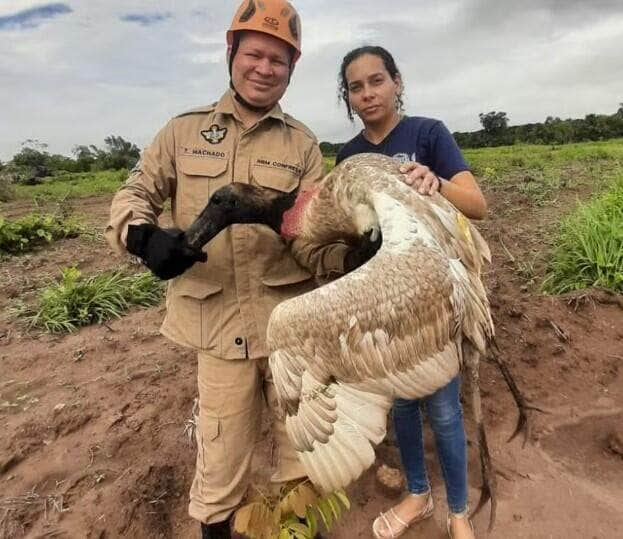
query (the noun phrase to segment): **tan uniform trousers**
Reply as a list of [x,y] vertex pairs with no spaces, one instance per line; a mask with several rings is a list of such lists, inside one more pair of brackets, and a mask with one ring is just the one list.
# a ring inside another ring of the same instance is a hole
[[272,426],[277,460],[275,472],[270,479],[274,484],[305,477],[304,469],[287,437],[284,422],[277,417],[277,398],[267,358],[255,359],[223,360],[200,351],[198,358],[199,409],[196,434],[197,442],[196,474],[190,492],[189,514],[192,518],[208,524],[223,521],[238,507],[246,493],[250,478],[252,455],[260,434],[262,409],[267,405],[272,415]]

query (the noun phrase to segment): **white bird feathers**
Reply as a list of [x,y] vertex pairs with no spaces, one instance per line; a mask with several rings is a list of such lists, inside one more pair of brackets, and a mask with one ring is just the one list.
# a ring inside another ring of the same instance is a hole
[[322,180],[320,189],[302,212],[301,236],[319,244],[352,239],[371,229],[382,231],[383,243],[377,254],[360,268],[320,288],[279,304],[270,317],[267,340],[271,349],[270,364],[280,401],[286,415],[287,431],[312,481],[326,491],[346,486],[374,463],[374,448],[386,435],[386,417],[395,397],[420,398],[431,394],[455,377],[465,361],[471,361],[474,369],[493,331],[488,301],[480,277],[482,262],[490,259],[488,247],[472,224],[440,195],[422,196],[401,181],[397,162],[381,155],[361,154],[344,161]]

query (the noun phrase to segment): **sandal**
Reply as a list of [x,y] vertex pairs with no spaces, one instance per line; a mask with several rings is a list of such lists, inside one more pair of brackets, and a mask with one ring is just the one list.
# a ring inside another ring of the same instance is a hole
[[469,511],[465,510],[464,512],[460,513],[448,513],[447,518],[447,531],[449,539],[454,539],[451,529],[451,520],[452,516],[459,519],[467,519],[471,529],[475,536],[475,532],[472,520],[469,517]]
[[[373,522],[372,529],[375,539],[396,539],[405,533],[410,526],[432,516],[434,508],[433,500],[431,491],[427,491],[426,496],[426,502],[424,507],[420,512],[407,522],[403,521],[396,513],[393,507],[386,512],[379,515]],[[385,525],[385,529],[382,536],[379,530],[381,523]],[[410,496],[422,496],[422,494],[410,494]],[[397,523],[399,527],[395,527]],[[388,533],[392,535],[385,535]]]

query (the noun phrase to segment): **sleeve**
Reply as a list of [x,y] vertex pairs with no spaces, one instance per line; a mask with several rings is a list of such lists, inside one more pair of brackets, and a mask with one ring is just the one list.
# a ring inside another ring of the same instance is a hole
[[111,204],[110,215],[104,234],[108,242],[115,251],[121,253],[125,251],[128,224],[155,223],[162,211],[165,200],[175,192],[176,184],[175,159],[175,144],[172,120],[155,136],[154,142],[141,153],[141,158],[125,183],[115,195]]
[[439,176],[448,180],[458,173],[464,171],[469,171],[470,169],[452,135],[445,125],[441,122],[437,122],[431,131],[430,139],[431,143],[431,169]]
[[[326,245],[316,244],[298,237],[291,242],[291,251],[296,261],[314,275],[323,279],[330,278],[333,274],[344,274],[344,259],[347,253],[351,248],[343,243],[334,243]],[[321,180],[324,174],[324,162],[318,144],[314,143],[311,149],[306,169],[300,184],[300,190],[305,191]]]

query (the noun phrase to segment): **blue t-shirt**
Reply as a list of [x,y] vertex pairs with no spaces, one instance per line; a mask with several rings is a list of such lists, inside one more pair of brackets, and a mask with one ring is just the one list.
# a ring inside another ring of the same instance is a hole
[[345,144],[338,154],[336,160],[336,164],[353,155],[366,152],[379,153],[392,157],[401,162],[416,161],[427,166],[438,176],[448,180],[458,173],[469,170],[469,166],[463,157],[451,133],[441,121],[429,118],[404,116],[382,142],[377,145],[370,142],[361,133]]

